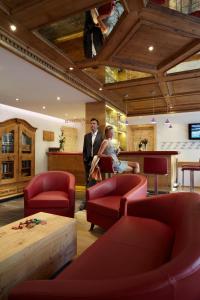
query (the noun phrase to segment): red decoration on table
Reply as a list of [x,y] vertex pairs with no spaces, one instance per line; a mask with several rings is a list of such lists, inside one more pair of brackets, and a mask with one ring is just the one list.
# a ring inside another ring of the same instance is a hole
[[41,224],[41,225],[45,225],[48,223],[44,220],[43,220],[35,218],[36,219],[29,219],[23,222],[20,222],[18,226],[13,226],[12,229],[16,230],[26,228],[30,229],[31,228],[36,227],[34,226]]

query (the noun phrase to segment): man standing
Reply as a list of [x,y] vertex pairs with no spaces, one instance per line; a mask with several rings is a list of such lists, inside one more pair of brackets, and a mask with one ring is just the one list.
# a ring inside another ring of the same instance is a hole
[[[89,186],[90,183],[88,179],[91,166],[91,163],[94,156],[95,155],[97,154],[103,139],[102,133],[98,130],[99,125],[99,121],[97,119],[93,118],[90,121],[91,128],[91,132],[86,134],[84,137],[83,154],[83,158],[85,170],[86,182],[86,187],[90,187]],[[80,206],[80,210],[81,210],[85,209],[86,205],[86,201],[83,201]]]

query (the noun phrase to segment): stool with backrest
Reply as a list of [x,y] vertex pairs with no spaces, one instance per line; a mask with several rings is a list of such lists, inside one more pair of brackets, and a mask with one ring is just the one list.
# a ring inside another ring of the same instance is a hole
[[185,171],[189,171],[190,173],[190,190],[191,192],[194,191],[194,171],[200,171],[200,164],[186,164],[182,166],[182,186],[184,186],[184,173]]
[[100,169],[101,174],[105,174],[105,178],[110,178],[112,174],[118,173],[114,170],[113,165],[113,158],[111,156],[107,155],[101,155],[100,158],[98,165]]
[[143,170],[145,174],[149,174],[154,175],[154,193],[157,194],[158,194],[158,175],[168,175],[168,167],[167,158],[163,157],[144,157],[144,163]]

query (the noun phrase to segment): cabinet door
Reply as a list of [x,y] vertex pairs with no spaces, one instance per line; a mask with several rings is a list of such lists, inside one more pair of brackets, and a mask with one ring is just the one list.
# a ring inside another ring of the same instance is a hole
[[34,133],[29,129],[22,124],[20,124],[19,129],[19,179],[24,180],[29,180],[33,175],[34,177],[35,169],[35,138],[34,140],[35,133]]
[[0,176],[0,182],[1,184],[14,182],[17,180],[18,162],[18,129],[17,125],[10,125],[0,128],[0,171],[1,169]]

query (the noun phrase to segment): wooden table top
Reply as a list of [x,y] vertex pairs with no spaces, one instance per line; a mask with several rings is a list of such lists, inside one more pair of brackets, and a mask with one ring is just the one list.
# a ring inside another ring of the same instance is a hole
[[[28,247],[30,247],[41,240],[52,235],[66,227],[75,226],[76,221],[74,219],[60,216],[41,212],[25,218],[24,218],[9,224],[0,228],[0,262],[5,261],[7,258],[12,256]],[[44,220],[48,223],[44,225],[39,224],[34,227],[29,229],[25,227],[26,228],[15,230],[11,228],[14,226],[18,226],[19,222],[23,222],[29,219],[33,219],[35,218]]]

